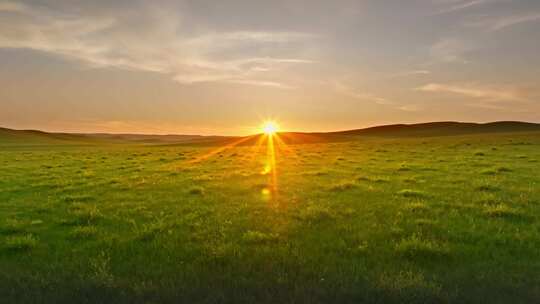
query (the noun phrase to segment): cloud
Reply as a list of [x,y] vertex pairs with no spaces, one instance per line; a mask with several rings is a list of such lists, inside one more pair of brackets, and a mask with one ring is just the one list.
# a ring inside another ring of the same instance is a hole
[[369,92],[360,91],[339,81],[336,81],[332,83],[335,89],[338,93],[351,98],[366,101],[374,102],[375,104],[388,106],[394,109],[406,112],[418,112],[424,109],[420,105],[414,104],[400,104],[396,102]]
[[[201,29],[190,27],[183,19],[190,20],[176,9],[138,4],[130,9],[121,8],[101,10],[76,10],[65,6],[55,8],[4,1],[0,3],[0,48],[14,48],[29,49],[53,54],[77,61],[94,68],[115,68],[160,73],[170,75],[171,79],[183,84],[191,84],[203,82],[224,82],[287,88],[291,86],[272,81],[267,77],[273,73],[278,73],[293,65],[314,63],[313,61],[300,56],[311,40],[316,38],[314,34],[291,31],[260,31]],[[284,48],[285,44],[295,48]]]
[[352,98],[374,102],[377,104],[386,105],[393,104],[393,102],[387,99],[368,92],[363,92],[337,81],[332,83],[336,91],[341,94]]
[[437,14],[445,14],[459,11],[467,9],[485,4],[491,2],[493,2],[493,0],[466,0],[468,1],[462,0],[447,0],[443,1],[438,1],[437,3],[441,3],[448,6],[444,8],[437,12]]
[[250,85],[267,87],[271,87],[283,89],[292,89],[295,87],[278,82],[270,81],[268,81],[248,80],[232,80],[229,82],[234,83]]
[[464,57],[465,54],[473,49],[471,45],[463,40],[458,38],[443,38],[438,41],[430,47],[429,52],[432,58],[437,61],[451,63],[469,63]]
[[221,33],[216,34],[212,34],[200,37],[201,40],[205,40],[209,42],[214,42],[220,40],[224,42],[229,41],[242,41],[273,42],[277,42],[281,43],[294,41],[303,39],[316,37],[316,35],[306,33],[296,32],[278,32],[244,31],[237,31],[233,32]]
[[423,110],[423,109],[420,105],[410,104],[408,105],[403,105],[396,108],[398,109],[407,112],[417,112]]
[[407,71],[396,73],[390,76],[390,78],[396,78],[414,76],[427,75],[431,74],[431,72],[427,70],[410,70],[412,71]]
[[407,112],[418,112],[423,110],[423,107],[417,104],[405,104],[397,102],[370,92],[361,91],[339,81],[331,82],[336,92],[342,95],[355,99],[359,100],[372,102],[379,105],[383,105],[393,109],[402,111]]
[[418,91],[436,93],[447,93],[460,95],[492,102],[503,101],[528,101],[528,100],[521,91],[516,88],[507,88],[488,86],[481,86],[469,84],[461,85],[431,83],[415,89]]
[[499,31],[509,27],[519,25],[524,23],[528,23],[540,21],[540,11],[535,13],[528,13],[509,16],[499,17],[494,17],[484,18],[480,20],[472,22],[467,23],[466,25],[472,27],[486,28],[489,31]]
[[20,3],[8,1],[3,1],[5,2],[0,2],[0,12],[22,12],[26,10],[27,8],[25,5]]
[[532,14],[528,14],[524,15],[512,16],[500,19],[493,25],[492,29],[496,31],[507,27],[516,25],[524,23],[536,21],[540,21],[540,13],[536,13]]

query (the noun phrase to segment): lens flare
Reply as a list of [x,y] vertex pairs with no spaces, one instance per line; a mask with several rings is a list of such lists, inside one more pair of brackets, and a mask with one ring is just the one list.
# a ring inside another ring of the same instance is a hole
[[272,170],[272,168],[270,164],[267,164],[261,172],[262,175],[266,175],[270,173]]
[[279,127],[276,122],[272,121],[267,121],[263,123],[262,129],[263,133],[267,135],[274,135],[279,129]]

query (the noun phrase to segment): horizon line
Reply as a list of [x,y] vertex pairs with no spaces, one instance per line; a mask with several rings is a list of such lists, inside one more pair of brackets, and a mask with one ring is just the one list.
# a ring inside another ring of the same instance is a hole
[[[263,132],[247,134],[245,135],[223,135],[211,134],[207,135],[197,134],[167,133],[159,133],[117,132],[119,133],[111,132],[71,132],[40,129],[22,129],[6,127],[0,125],[0,129],[27,132],[40,132],[50,134],[84,135],[127,135],[150,136],[182,136],[205,137],[248,137],[263,134]],[[365,127],[346,129],[341,129],[326,131],[302,131],[292,130],[275,132],[279,134],[295,133],[312,134],[337,133],[362,130],[374,128],[392,126],[407,126],[428,124],[443,123],[475,124],[480,125],[499,123],[519,123],[540,125],[540,122],[536,122],[512,120],[502,120],[478,122],[462,121],[445,120],[443,121],[433,121],[409,123],[393,123],[389,124],[373,125]]]

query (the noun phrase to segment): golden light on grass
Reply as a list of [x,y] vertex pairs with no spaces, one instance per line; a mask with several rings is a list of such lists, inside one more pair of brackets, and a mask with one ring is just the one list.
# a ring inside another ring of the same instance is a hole
[[262,175],[266,175],[269,174],[272,170],[272,168],[270,164],[269,164],[265,165],[265,166],[261,172]]
[[212,150],[207,153],[193,159],[193,160],[189,161],[189,163],[197,163],[205,160],[215,155],[220,153],[231,149],[251,139],[253,137],[251,136],[247,136],[249,137],[244,137],[232,142],[225,145]]
[[278,136],[274,136],[276,128],[272,133],[265,133],[267,138],[267,158],[268,168],[270,169],[268,181],[268,186],[272,195],[273,193],[273,199],[277,199],[278,188],[277,177],[276,154],[276,149],[274,143],[274,138],[277,138]]
[[269,196],[271,193],[270,189],[266,188],[264,188],[261,190],[261,194],[264,196]]
[[279,151],[290,153],[295,153],[285,143],[280,137],[279,130],[279,125],[273,120],[265,120],[260,128],[262,134],[254,135],[241,138],[224,144],[188,161],[187,164],[198,164],[208,159],[217,155],[233,149],[252,139],[256,139],[249,151],[251,155],[258,155],[262,148],[266,146],[265,164],[259,174],[267,176],[266,186],[261,190],[261,194],[264,199],[273,202],[279,202],[278,195],[278,175],[277,160]]
[[279,131],[279,127],[277,123],[274,121],[272,121],[268,120],[270,121],[265,121],[262,126],[262,130],[264,134],[271,136],[275,134],[275,133]]

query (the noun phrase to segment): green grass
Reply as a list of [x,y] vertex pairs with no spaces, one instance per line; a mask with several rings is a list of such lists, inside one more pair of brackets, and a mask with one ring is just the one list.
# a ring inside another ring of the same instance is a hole
[[519,217],[520,213],[513,208],[512,208],[505,204],[497,204],[499,205],[491,206],[487,206],[485,209],[485,214],[491,217],[498,217],[503,218],[505,217],[510,218],[515,217]]
[[17,236],[11,236],[6,238],[5,243],[5,248],[10,251],[24,251],[29,250],[33,248],[38,244],[38,240],[31,234],[25,234],[27,235]]
[[243,240],[248,243],[263,243],[274,242],[278,240],[279,236],[279,235],[274,233],[270,233],[270,234],[257,231],[247,231],[247,232],[243,234]]
[[266,147],[240,146],[219,152],[199,162],[191,161],[217,148],[210,145],[148,145],[96,143],[61,145],[41,138],[38,146],[13,137],[0,148],[0,302],[21,303],[320,303],[535,303],[540,297],[540,163],[540,132],[413,138],[358,137],[347,141],[289,145],[287,149],[277,149],[275,177],[264,169],[268,163]]
[[435,241],[423,239],[416,235],[412,235],[412,236],[401,240],[397,243],[395,249],[397,253],[411,259],[435,259],[439,257],[447,257],[451,255],[449,250],[446,244],[441,244]]
[[74,228],[71,232],[70,236],[75,239],[81,239],[83,240],[88,239],[92,239],[96,237],[98,232],[96,228],[92,226],[79,226]]
[[403,189],[398,192],[398,194],[402,195],[403,197],[410,198],[422,198],[426,196],[426,193],[422,191],[416,190],[407,189]]

